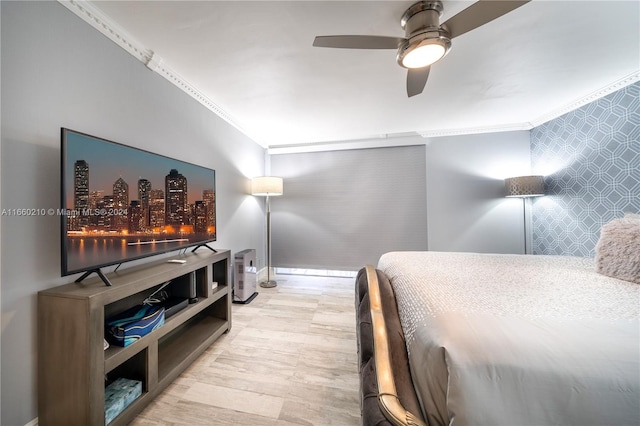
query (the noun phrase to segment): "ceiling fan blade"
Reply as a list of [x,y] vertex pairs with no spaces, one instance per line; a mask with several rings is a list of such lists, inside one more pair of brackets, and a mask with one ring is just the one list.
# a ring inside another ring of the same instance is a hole
[[407,92],[408,98],[422,93],[427,81],[429,74],[430,70],[430,66],[420,68],[408,69],[407,80]]
[[480,0],[449,19],[444,24],[448,30],[452,39],[465,33],[481,26],[501,16],[514,10],[530,1],[531,0],[517,1],[513,1],[507,0],[503,1],[487,0]]
[[317,36],[313,42],[313,46],[318,47],[341,48],[364,49],[397,49],[405,40],[404,38],[381,36],[355,35],[337,35],[333,36]]

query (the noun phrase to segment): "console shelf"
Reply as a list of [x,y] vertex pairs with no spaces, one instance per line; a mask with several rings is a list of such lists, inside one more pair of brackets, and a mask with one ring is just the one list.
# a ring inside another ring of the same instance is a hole
[[[64,424],[101,425],[105,423],[104,401],[106,382],[121,377],[142,381],[142,394],[108,425],[123,425],[129,423],[161,391],[205,351],[217,339],[231,328],[230,254],[229,250],[220,250],[216,253],[201,251],[172,257],[185,260],[185,264],[169,263],[165,259],[106,274],[113,286],[107,288],[99,278],[87,279],[81,284],[74,283],[38,292],[38,423],[43,426]],[[164,325],[126,347],[111,346],[104,351],[105,319],[140,303],[168,280],[195,279],[197,301],[167,318]],[[212,289],[214,282],[219,284]]]
[[[197,318],[184,325],[186,329],[181,332],[169,336],[169,338],[159,341],[158,374],[159,382],[171,375],[177,370],[181,370],[180,365],[186,361],[185,353],[190,354],[201,352],[205,349],[223,333],[226,329],[226,321],[216,318],[208,316]],[[191,363],[190,360],[187,365]]]

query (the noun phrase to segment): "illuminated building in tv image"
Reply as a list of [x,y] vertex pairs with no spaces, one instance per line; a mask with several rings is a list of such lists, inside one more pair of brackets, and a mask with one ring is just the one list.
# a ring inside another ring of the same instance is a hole
[[160,189],[153,189],[149,191],[149,226],[152,230],[158,228],[164,227],[165,223],[165,200],[164,191]]
[[120,176],[113,185],[113,195],[114,209],[108,211],[108,214],[112,216],[113,229],[119,231],[127,230],[129,226],[127,214],[127,209],[129,206],[129,186]]
[[102,231],[110,231],[113,229],[112,222],[113,217],[110,213],[113,209],[114,203],[114,199],[112,195],[106,195],[102,197],[102,200],[97,204],[99,211],[104,213],[96,214],[97,218],[97,230]]
[[192,215],[193,219],[194,229],[196,233],[206,233],[207,229],[207,224],[206,207],[204,201],[196,201],[193,207],[193,211]]
[[148,180],[141,177],[138,181],[138,199],[140,204],[142,219],[142,229],[146,230],[149,226],[150,222],[150,209],[149,211],[150,203],[150,192],[152,188],[151,182]]
[[[89,206],[89,166],[87,162],[83,160],[75,161],[74,168],[74,209],[78,211],[86,210]],[[78,218],[77,222],[73,228],[87,226],[88,224],[88,216],[83,215]]]
[[128,232],[131,234],[135,234],[143,231],[143,217],[141,203],[137,200],[133,200],[130,204],[128,210]]
[[175,169],[172,169],[169,174],[165,177],[165,194],[166,198],[165,207],[165,226],[172,226],[179,227],[188,224],[187,193],[187,179]]
[[216,208],[215,199],[215,191],[212,189],[208,189],[203,191],[202,199],[205,205],[206,213],[206,224],[207,232],[211,233],[215,233],[216,221],[215,222],[216,215],[215,206]]
[[94,210],[98,208],[98,202],[99,204],[102,200],[104,196],[104,190],[99,190],[97,191],[91,191],[89,194],[89,209]]

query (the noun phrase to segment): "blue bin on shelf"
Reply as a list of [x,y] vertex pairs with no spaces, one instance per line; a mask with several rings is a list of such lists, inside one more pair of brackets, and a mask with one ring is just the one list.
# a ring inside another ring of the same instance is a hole
[[120,346],[127,346],[138,340],[164,324],[165,316],[165,311],[164,307],[156,305],[140,305],[127,310],[107,320],[106,325],[106,333],[113,344]]

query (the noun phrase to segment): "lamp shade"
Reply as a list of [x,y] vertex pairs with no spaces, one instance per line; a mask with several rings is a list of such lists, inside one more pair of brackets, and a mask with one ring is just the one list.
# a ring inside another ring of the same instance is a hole
[[257,196],[278,196],[283,194],[283,180],[281,177],[265,176],[260,177],[256,177],[252,179],[252,195]]
[[540,175],[533,175],[531,176],[522,176],[509,178],[505,179],[506,197],[520,197],[522,198],[540,196],[544,196],[544,178]]

